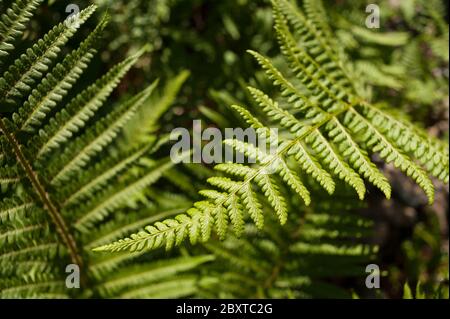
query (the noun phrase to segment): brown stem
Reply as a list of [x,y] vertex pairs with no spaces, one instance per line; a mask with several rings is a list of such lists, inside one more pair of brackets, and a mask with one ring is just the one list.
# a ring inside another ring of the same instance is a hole
[[7,140],[12,147],[13,151],[31,183],[33,188],[39,197],[44,206],[49,213],[56,227],[56,229],[63,242],[67,246],[72,263],[78,265],[82,269],[83,261],[78,251],[77,244],[70,232],[63,218],[39,179],[38,175],[34,171],[31,165],[26,158],[20,147],[20,145],[13,133],[9,132],[8,128],[2,118],[0,118],[0,130],[3,131]]
[[275,282],[282,267],[282,263],[280,261],[280,263],[274,266],[270,275],[266,280],[263,285],[264,288],[267,289],[271,288],[274,282]]

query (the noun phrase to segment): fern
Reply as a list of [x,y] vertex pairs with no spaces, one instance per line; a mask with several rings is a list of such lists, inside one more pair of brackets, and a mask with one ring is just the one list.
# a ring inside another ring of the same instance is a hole
[[42,1],[38,0],[34,1],[28,1],[24,0],[15,2],[9,10],[1,16],[0,27],[1,46],[0,47],[0,57],[3,59],[8,56],[10,51],[14,50],[14,42],[22,35],[27,23],[32,15],[32,13]]
[[[143,203],[144,191],[174,165],[169,160],[150,157],[160,145],[155,134],[150,140],[142,139],[130,149],[120,148],[118,141],[124,128],[149,99],[158,82],[115,105],[105,105],[110,95],[125,75],[145,52],[146,47],[114,66],[102,77],[79,92],[74,89],[76,83],[87,69],[97,50],[109,17],[105,15],[97,26],[77,48],[63,57],[61,53],[65,44],[94,12],[96,6],[89,6],[78,14],[57,25],[2,71],[0,79],[0,163],[0,298],[41,298],[147,296],[154,287],[159,287],[183,273],[189,279],[189,272],[198,265],[211,261],[214,257],[207,255],[168,258],[162,263],[139,259],[139,254],[110,258],[91,253],[91,248],[118,238],[160,218],[167,218],[185,210],[186,206],[181,199],[170,205],[162,203]],[[15,56],[21,53],[12,45],[20,36],[40,1],[17,0],[1,17],[0,30],[1,39],[0,56],[3,63],[7,55]],[[81,272],[81,289],[67,289],[65,281],[67,274],[65,270],[68,264],[77,264]],[[175,291],[171,287],[159,292],[159,296],[189,296],[195,287],[192,279],[186,280],[184,293]],[[154,121],[164,113],[162,108]],[[164,211],[155,215],[154,210]],[[106,159],[99,161],[100,154]]]
[[[376,98],[379,96],[392,105],[397,105],[412,115],[418,121],[425,111],[437,108],[437,105],[445,104],[448,88],[448,80],[446,76],[433,70],[444,70],[448,65],[448,28],[442,20],[440,12],[445,11],[440,1],[426,1],[418,0],[404,2],[398,7],[387,2],[380,2],[380,8],[383,13],[383,22],[380,29],[369,30],[362,27],[366,19],[363,2],[352,2],[349,6],[345,5],[338,10],[332,10],[332,22],[334,27],[339,29],[336,35],[340,41],[355,61],[356,68],[367,83],[371,84],[370,94]],[[395,26],[394,30],[387,30],[390,21],[398,19],[399,15],[404,17],[404,24]]]
[[330,283],[326,278],[346,278],[357,277],[364,273],[364,268],[375,256],[377,247],[361,243],[371,232],[371,223],[348,212],[336,214],[324,210],[319,213],[309,213],[291,220],[288,227],[280,227],[277,221],[269,220],[263,232],[259,232],[253,225],[247,224],[245,228],[245,239],[230,237],[222,243],[213,242],[205,244],[206,248],[216,256],[216,261],[206,266],[208,276],[217,279],[200,285],[199,295],[211,298],[324,298],[331,297],[350,298],[349,292]]
[[[206,199],[197,203],[184,214],[158,222],[129,237],[94,249],[98,251],[139,251],[164,246],[168,249],[183,242],[188,237],[192,243],[208,240],[214,228],[222,239],[228,232],[228,225],[230,220],[236,233],[242,232],[242,220],[247,214],[260,230],[264,224],[264,215],[258,193],[262,193],[276,212],[281,224],[286,223],[287,215],[284,196],[278,191],[283,187],[280,178],[303,198],[307,205],[310,201],[310,195],[296,169],[301,168],[303,173],[311,176],[331,194],[335,190],[335,180],[339,179],[352,187],[361,200],[366,196],[366,181],[381,190],[388,199],[392,196],[390,183],[370,157],[375,154],[410,177],[423,189],[432,204],[434,197],[434,189],[430,175],[448,184],[448,146],[441,141],[431,138],[421,129],[412,124],[403,116],[367,99],[364,79],[360,78],[334,39],[321,13],[322,9],[312,1],[305,1],[305,12],[287,0],[273,0],[275,30],[283,58],[290,71],[289,75],[285,75],[275,67],[271,60],[254,51],[250,51],[274,85],[280,89],[282,103],[251,86],[249,91],[255,102],[266,115],[264,119],[259,119],[242,106],[232,106],[247,122],[263,136],[270,137],[269,125],[263,124],[264,120],[274,123],[285,133],[275,154],[268,155],[260,152],[253,146],[237,140],[229,140],[224,142],[248,157],[257,160],[258,164],[253,166],[230,163],[220,164],[217,168],[233,177],[214,177],[207,180],[215,189],[200,192]],[[277,174],[267,175],[267,170],[275,165]]]

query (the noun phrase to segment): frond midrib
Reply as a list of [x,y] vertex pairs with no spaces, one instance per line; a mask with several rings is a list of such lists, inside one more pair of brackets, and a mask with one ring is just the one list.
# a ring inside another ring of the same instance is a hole
[[24,170],[27,177],[43,205],[47,208],[46,210],[49,214],[64,244],[67,246],[72,262],[80,266],[83,265],[83,261],[78,249],[77,244],[70,231],[62,215],[61,215],[53,201],[41,182],[37,174],[33,169],[32,166],[22,151],[19,143],[11,132],[7,128],[4,120],[0,117],[0,130],[4,132],[4,135],[8,141],[18,161]]

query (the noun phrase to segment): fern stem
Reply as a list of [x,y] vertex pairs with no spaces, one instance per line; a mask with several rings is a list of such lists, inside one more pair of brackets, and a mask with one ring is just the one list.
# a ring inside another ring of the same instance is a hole
[[72,262],[82,268],[83,262],[81,256],[78,252],[77,244],[69,230],[69,229],[60,213],[48,194],[45,189],[39,178],[26,158],[20,147],[20,145],[16,138],[8,129],[2,118],[0,118],[0,130],[3,131],[6,138],[16,156],[18,161],[24,170],[34,189],[37,194],[49,213],[56,227],[56,229],[62,240],[67,247]]

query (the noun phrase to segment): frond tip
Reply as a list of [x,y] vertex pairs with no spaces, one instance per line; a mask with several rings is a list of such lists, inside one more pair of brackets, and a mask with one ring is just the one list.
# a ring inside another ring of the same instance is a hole
[[[0,20],[0,58],[4,58],[9,55],[9,51],[13,51],[14,47],[13,43],[21,36],[26,27],[26,23],[28,22],[32,15],[32,13],[43,0],[18,0],[12,4],[11,8],[1,15]],[[0,61],[0,65],[2,64]]]

